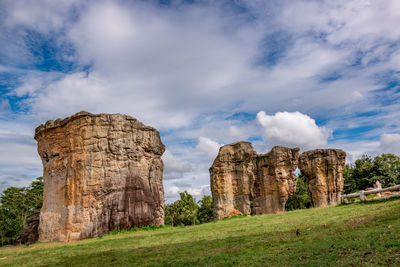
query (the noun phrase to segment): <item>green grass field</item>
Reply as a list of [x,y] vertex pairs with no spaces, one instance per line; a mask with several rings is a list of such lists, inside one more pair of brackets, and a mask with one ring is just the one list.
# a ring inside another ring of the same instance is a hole
[[38,243],[31,246],[8,247],[0,248],[0,266],[298,266],[380,266],[400,266],[400,199],[383,202],[345,205],[333,207],[293,211],[281,214],[249,217],[240,217],[196,226],[177,228],[167,227],[152,231],[143,231],[104,236],[72,243]]

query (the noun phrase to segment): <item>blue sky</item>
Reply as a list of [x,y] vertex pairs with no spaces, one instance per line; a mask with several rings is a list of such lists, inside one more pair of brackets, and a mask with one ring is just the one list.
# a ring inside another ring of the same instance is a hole
[[400,2],[396,0],[374,1],[361,0],[331,1],[262,1],[258,0],[214,1],[95,1],[5,0],[0,3],[0,184],[0,190],[10,186],[25,186],[42,173],[41,161],[36,152],[36,143],[33,137],[34,128],[47,120],[69,116],[81,110],[97,113],[126,113],[159,130],[167,150],[163,157],[165,163],[164,184],[167,200],[175,200],[179,191],[188,190],[198,199],[209,192],[209,169],[220,145],[248,139],[258,152],[266,152],[275,145],[299,146],[303,151],[320,147],[344,148],[348,155],[348,161],[352,161],[364,154],[400,153],[400,27]]

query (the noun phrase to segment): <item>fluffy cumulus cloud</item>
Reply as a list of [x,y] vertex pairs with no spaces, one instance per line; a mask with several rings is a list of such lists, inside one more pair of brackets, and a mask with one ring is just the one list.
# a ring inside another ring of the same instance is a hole
[[384,134],[381,136],[379,150],[383,152],[388,153],[400,154],[400,134]]
[[299,147],[304,150],[313,149],[326,146],[330,135],[330,131],[324,127],[320,127],[316,124],[315,120],[306,115],[299,112],[278,112],[273,115],[267,115],[264,111],[260,111],[257,115],[257,120],[263,128],[264,137],[270,146],[279,145],[294,147]]
[[183,178],[184,174],[192,171],[192,167],[190,163],[189,162],[177,159],[171,152],[167,149],[163,155],[162,157],[164,164],[164,179],[178,179]]
[[219,149],[221,145],[217,143],[217,142],[206,137],[200,136],[198,139],[198,143],[196,147],[198,150],[203,152],[207,154],[209,158],[215,158],[218,153]]
[[354,159],[366,152],[399,152],[397,137],[400,133],[400,93],[400,29],[392,26],[400,24],[400,8],[398,0],[376,1],[355,0],[323,1],[260,1],[256,0],[220,1],[95,1],[5,0],[0,3],[0,125],[0,146],[5,151],[0,159],[0,187],[27,183],[36,176],[41,175],[41,163],[35,152],[35,143],[32,137],[35,126],[49,119],[68,116],[81,110],[92,112],[125,113],[160,130],[162,139],[166,145],[164,183],[168,200],[178,197],[178,192],[186,189],[200,195],[205,193],[209,178],[208,170],[221,145],[243,140],[251,141],[259,152],[265,152],[273,145],[300,146],[303,150],[327,146],[345,149]]

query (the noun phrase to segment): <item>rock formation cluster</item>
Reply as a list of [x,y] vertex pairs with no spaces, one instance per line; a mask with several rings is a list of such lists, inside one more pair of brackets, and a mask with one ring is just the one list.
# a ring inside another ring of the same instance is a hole
[[[126,229],[148,225],[160,225],[164,223],[164,194],[162,180],[163,164],[161,157],[165,150],[157,130],[143,124],[130,116],[118,114],[93,114],[82,111],[68,118],[48,121],[35,129],[35,138],[38,143],[38,151],[43,163],[44,192],[43,205],[40,215],[31,218],[25,231],[21,238],[21,242],[28,242],[38,239],[42,241],[67,241],[102,235],[114,229]],[[267,154],[256,154],[250,142],[239,142],[222,146],[210,169],[210,181],[213,198],[215,220],[240,214],[257,215],[284,212],[287,199],[296,192],[297,176],[295,172],[298,166],[307,179],[309,196],[313,207],[319,207],[335,204],[340,201],[343,188],[343,171],[346,153],[337,149],[317,149],[300,154],[299,149],[276,146]]]
[[221,219],[228,216],[237,211],[249,215],[251,212],[251,201],[253,201],[254,209],[254,213],[258,215],[263,214],[280,212],[284,211],[285,204],[289,196],[293,195],[296,190],[297,177],[294,172],[297,167],[299,152],[298,148],[292,149],[279,146],[273,148],[269,153],[258,155],[249,142],[239,142],[221,147],[219,153],[210,169],[210,182],[214,205],[214,215],[215,219]]
[[[222,146],[210,169],[210,181],[214,204],[214,216],[217,220],[228,217],[237,212],[248,215],[252,213],[257,215],[284,212],[287,199],[296,192],[297,176],[295,172],[298,164],[303,174],[307,177],[309,197],[313,206],[318,207],[335,204],[340,201],[343,188],[343,171],[346,155],[344,151],[336,149],[319,149],[305,152],[300,155],[299,149],[276,146],[267,154],[256,154],[250,142],[239,142],[228,145]],[[251,211],[251,202],[253,206]]]
[[44,192],[43,205],[40,215],[39,234],[39,241],[52,241],[56,240],[65,241],[74,240],[101,235],[117,228],[126,229],[136,226],[153,225],[163,224],[164,214],[164,194],[162,181],[163,163],[161,157],[165,149],[157,130],[143,124],[130,116],[118,114],[93,114],[86,112],[80,112],[63,120],[49,121],[35,129],[35,138],[38,143],[38,151],[43,163]]
[[337,149],[317,149],[302,153],[299,160],[299,167],[301,171],[307,178],[308,190],[311,203],[313,207],[320,207],[337,204],[341,201],[341,194],[343,190],[344,181],[343,178],[343,171],[345,163],[346,154],[344,151]]

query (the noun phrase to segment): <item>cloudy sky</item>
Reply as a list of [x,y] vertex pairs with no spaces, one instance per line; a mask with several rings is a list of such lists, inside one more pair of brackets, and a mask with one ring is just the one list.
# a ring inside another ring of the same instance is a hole
[[267,152],[273,145],[299,146],[303,151],[320,147],[342,148],[347,152],[349,162],[366,153],[373,155],[384,152],[400,153],[400,8],[400,0],[343,0],[333,1],[237,0],[205,1],[163,0],[155,1],[2,0],[0,7],[0,190],[10,186],[24,186],[43,172],[33,136],[34,128],[46,120],[69,116],[81,110],[97,113],[126,113],[159,130],[167,150],[163,157],[165,164],[164,185],[168,202],[175,199],[180,191],[187,190],[198,199],[204,194],[209,194],[209,168],[221,145],[243,140],[251,141],[258,152]]

